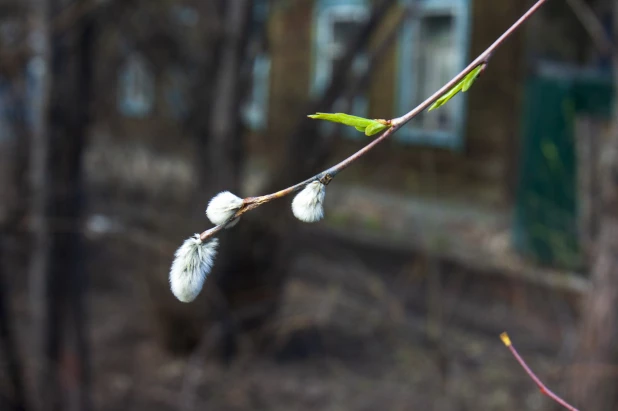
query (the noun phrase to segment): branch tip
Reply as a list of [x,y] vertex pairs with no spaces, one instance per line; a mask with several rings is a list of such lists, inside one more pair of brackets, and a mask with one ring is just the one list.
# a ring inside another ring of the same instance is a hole
[[513,356],[536,385],[542,394],[548,397],[565,408],[571,411],[579,411],[575,407],[570,404],[550,390],[530,368],[525,361],[520,355],[512,344],[507,332],[503,332],[500,336],[502,341],[511,352]]
[[502,341],[505,346],[510,347],[512,344],[510,338],[506,332],[504,332],[500,334],[500,337]]

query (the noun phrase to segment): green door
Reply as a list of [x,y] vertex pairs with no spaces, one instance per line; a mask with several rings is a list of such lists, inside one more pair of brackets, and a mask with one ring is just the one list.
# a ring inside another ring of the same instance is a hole
[[584,114],[608,118],[611,112],[612,90],[610,77],[579,74],[555,76],[546,75],[534,75],[528,79],[526,87],[519,179],[515,208],[513,231],[515,248],[522,254],[542,264],[568,269],[580,269],[583,263],[578,237],[578,217],[576,149],[574,132],[576,115]]

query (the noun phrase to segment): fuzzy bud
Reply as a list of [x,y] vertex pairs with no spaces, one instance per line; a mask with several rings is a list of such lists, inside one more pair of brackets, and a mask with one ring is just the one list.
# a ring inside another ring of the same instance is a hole
[[325,185],[318,181],[314,181],[306,186],[304,189],[297,194],[292,203],[292,210],[295,217],[302,221],[310,223],[318,221],[322,219],[324,214],[323,207],[323,203],[325,196]]
[[[243,200],[235,195],[228,191],[223,191],[211,199],[206,210],[206,215],[211,222],[216,225],[220,225],[224,223],[236,213],[243,205]],[[231,221],[226,227],[227,228],[233,227],[239,220],[238,218]]]
[[212,268],[218,244],[218,239],[213,239],[206,243],[200,240],[199,234],[195,234],[193,237],[188,238],[176,252],[174,260],[171,267],[169,280],[172,293],[182,302],[190,302],[194,300],[202,289],[205,280]]

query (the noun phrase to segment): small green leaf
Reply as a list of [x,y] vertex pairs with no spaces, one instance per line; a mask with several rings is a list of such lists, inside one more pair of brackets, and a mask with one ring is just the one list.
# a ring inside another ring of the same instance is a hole
[[476,80],[485,66],[485,64],[481,64],[474,69],[465,77],[463,81],[462,92],[465,92],[469,90],[472,85]]
[[381,132],[382,131],[390,127],[390,126],[381,123],[377,121],[374,121],[373,123],[368,126],[365,130],[365,134],[368,136],[371,136]]
[[329,121],[344,124],[350,126],[364,129],[374,121],[372,120],[343,113],[317,113],[314,115],[309,115],[309,118]]
[[316,113],[316,114],[308,116],[309,118],[334,122],[354,127],[358,132],[364,132],[367,136],[371,136],[391,127],[391,126],[386,120],[376,120],[350,115],[343,113]]
[[476,67],[469,73],[456,85],[443,95],[431,105],[428,111],[431,111],[435,109],[440,107],[448,102],[452,98],[461,91],[461,92],[465,92],[469,90],[472,85],[485,67],[485,62]]
[[435,109],[440,107],[445,104],[461,90],[463,81],[462,81],[455,86],[447,92],[432,104],[428,111],[431,111]]

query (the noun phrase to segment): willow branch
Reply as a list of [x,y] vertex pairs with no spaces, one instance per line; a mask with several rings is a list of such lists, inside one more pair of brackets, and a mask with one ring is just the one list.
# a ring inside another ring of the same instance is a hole
[[466,67],[441,88],[409,112],[400,117],[383,122],[391,127],[358,151],[339,163],[297,184],[274,193],[257,197],[250,197],[243,200],[243,206],[225,223],[200,233],[200,239],[204,241],[212,237],[224,228],[228,223],[249,211],[275,199],[284,197],[300,190],[313,181],[319,181],[326,185],[339,173],[370,151],[381,142],[387,139],[407,123],[426,109],[448,91],[459,83],[473,70],[481,64],[487,64],[492,54],[544,4],[550,0],[539,0],[491,45]]
[[547,396],[565,408],[572,411],[577,411],[579,410],[568,403],[549,389],[546,386],[536,375],[529,367],[524,360],[519,354],[513,345],[507,333],[506,332],[499,335],[502,341],[522,367],[525,371],[535,383],[543,394]]

